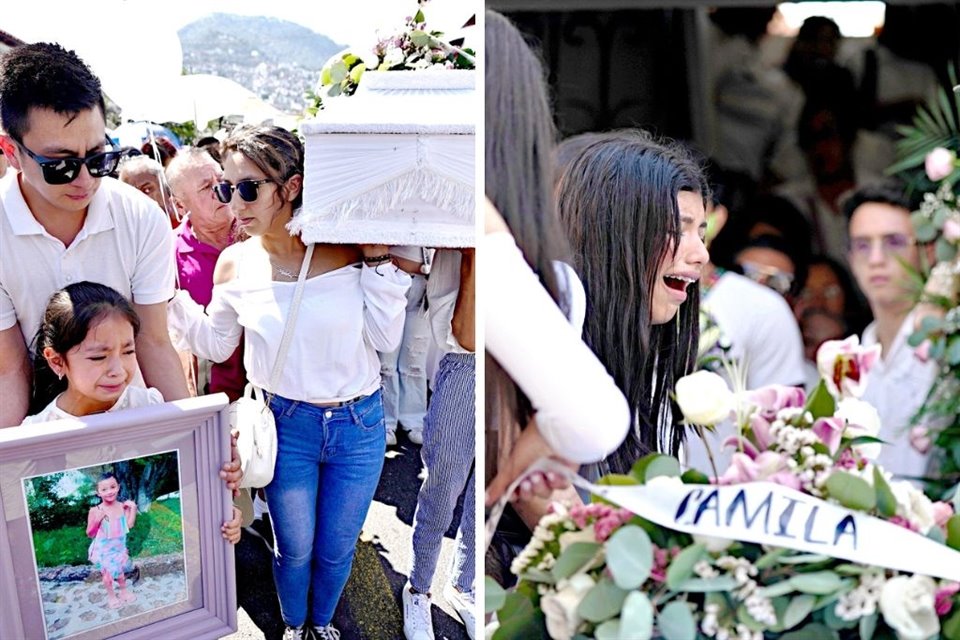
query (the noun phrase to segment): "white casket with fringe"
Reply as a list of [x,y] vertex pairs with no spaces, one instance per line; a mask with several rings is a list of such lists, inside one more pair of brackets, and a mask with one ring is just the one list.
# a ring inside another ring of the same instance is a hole
[[290,224],[290,231],[301,234],[305,242],[366,243],[444,247],[475,246],[475,113],[479,112],[474,70],[366,72],[354,96],[329,100],[325,109],[300,126],[305,140],[305,172],[303,208]]

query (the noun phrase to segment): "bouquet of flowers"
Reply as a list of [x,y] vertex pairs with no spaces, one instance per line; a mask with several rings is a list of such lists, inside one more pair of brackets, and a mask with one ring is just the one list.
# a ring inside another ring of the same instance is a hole
[[359,86],[364,72],[368,70],[384,71],[436,69],[475,69],[475,53],[472,49],[458,47],[444,40],[442,31],[428,30],[423,7],[429,0],[418,0],[418,11],[412,16],[408,16],[403,29],[387,37],[379,39],[371,50],[358,50],[348,49],[333,56],[322,68],[317,89],[308,93],[308,114],[314,115],[323,107],[322,98],[353,95]]
[[937,425],[931,433],[925,426],[916,426],[913,433],[914,446],[921,450],[935,444],[942,484],[932,489],[932,493],[942,495],[960,480],[960,306],[960,204],[957,187],[960,177],[960,160],[956,157],[960,146],[960,86],[956,86],[951,100],[946,91],[941,91],[938,99],[921,108],[912,126],[902,128],[903,139],[897,144],[901,160],[889,170],[901,174],[913,188],[924,191],[922,204],[912,217],[917,240],[935,245],[936,263],[922,281],[923,293],[919,309],[922,320],[909,341],[922,359],[933,358],[940,366],[940,374],[917,416],[917,421]]
[[510,568],[520,578],[516,590],[506,592],[488,578],[486,586],[486,611],[498,613],[487,633],[494,638],[663,638],[667,640],[788,638],[792,640],[842,638],[960,639],[960,517],[957,502],[933,502],[908,482],[896,480],[873,462],[880,446],[877,410],[859,398],[879,349],[864,349],[855,338],[824,343],[817,355],[822,381],[809,398],[799,389],[777,386],[734,393],[720,376],[703,370],[679,380],[676,387],[677,401],[688,422],[708,425],[732,417],[739,429],[725,444],[736,448],[730,467],[713,479],[693,469],[682,473],[677,459],[657,454],[640,459],[629,475],[609,476],[593,487],[594,503],[568,508],[558,505],[538,523],[531,541]]

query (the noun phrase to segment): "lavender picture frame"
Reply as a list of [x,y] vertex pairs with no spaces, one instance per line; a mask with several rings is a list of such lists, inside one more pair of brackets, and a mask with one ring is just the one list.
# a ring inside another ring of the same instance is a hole
[[69,640],[113,637],[128,640],[167,638],[215,639],[234,632],[237,627],[234,550],[221,536],[220,524],[232,517],[231,497],[218,473],[222,463],[231,457],[226,395],[218,394],[79,419],[0,429],[0,638],[48,638],[23,483],[26,478],[174,450],[179,458],[186,599],[169,606],[121,618],[109,624],[68,636]]

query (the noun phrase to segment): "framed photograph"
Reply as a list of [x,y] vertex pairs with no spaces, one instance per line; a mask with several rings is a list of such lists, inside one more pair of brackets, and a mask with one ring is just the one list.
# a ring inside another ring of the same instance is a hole
[[104,638],[219,638],[236,630],[236,602],[233,547],[221,538],[220,525],[231,517],[231,496],[219,476],[220,465],[231,456],[226,395],[219,394],[119,412],[0,430],[0,638],[34,638],[48,640],[90,640]]

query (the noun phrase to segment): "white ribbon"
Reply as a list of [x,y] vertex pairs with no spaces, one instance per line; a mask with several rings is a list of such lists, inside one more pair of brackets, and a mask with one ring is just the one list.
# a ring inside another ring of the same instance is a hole
[[829,556],[865,565],[953,580],[960,580],[960,552],[900,526],[860,512],[850,510],[778,484],[759,482],[723,486],[657,482],[653,485],[603,486],[590,483],[555,461],[539,460],[514,482],[493,509],[486,525],[486,542],[488,546],[503,510],[522,478],[532,472],[553,472],[564,476],[573,484],[663,527],[681,532],[774,546]]

